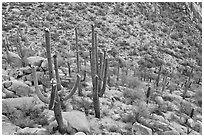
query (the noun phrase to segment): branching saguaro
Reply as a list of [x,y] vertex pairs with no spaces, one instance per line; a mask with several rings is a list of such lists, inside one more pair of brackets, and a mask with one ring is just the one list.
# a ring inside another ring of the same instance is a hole
[[94,32],[94,25],[92,25],[92,47],[90,53],[90,59],[91,69],[91,73],[93,88],[93,101],[94,105],[95,115],[96,118],[100,118],[100,112],[99,97],[102,97],[105,92],[106,86],[107,77],[108,69],[108,59],[106,57],[106,52],[104,52],[104,56],[100,51],[98,58],[97,39],[97,33]]
[[[40,90],[38,86],[38,81],[36,73],[36,68],[33,66],[31,66],[32,70],[33,77],[36,93],[39,99],[43,102],[47,104],[49,104],[49,109],[54,110],[55,117],[58,124],[58,128],[60,133],[62,134],[66,133],[66,129],[64,124],[63,122],[61,104],[64,103],[60,101],[66,101],[73,96],[77,89],[81,80],[81,79],[80,75],[77,75],[77,79],[70,93],[66,95],[66,93],[61,85],[60,79],[59,77],[57,59],[57,55],[55,55],[53,56],[54,60],[55,76],[54,76],[51,59],[50,37],[49,30],[47,29],[45,29],[45,35],[46,43],[47,55],[49,70],[49,74],[52,85],[52,89],[51,96],[47,97],[44,96]],[[65,96],[62,96],[62,94],[65,94]],[[54,85],[54,81],[56,81],[55,83]],[[56,79],[56,80],[53,79],[57,78]]]

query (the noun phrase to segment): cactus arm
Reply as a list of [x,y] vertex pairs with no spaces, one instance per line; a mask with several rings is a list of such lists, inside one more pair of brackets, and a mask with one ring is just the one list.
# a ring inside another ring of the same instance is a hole
[[102,97],[105,92],[107,79],[108,69],[108,60],[106,57],[104,64],[105,64],[104,69],[103,83],[103,84],[100,94],[99,92],[99,97]]
[[77,28],[75,28],[75,32],[76,46],[76,51],[77,65],[77,73],[79,73],[80,69],[79,68],[80,64],[79,63],[79,53],[78,40],[78,33]]
[[[52,82],[52,88],[50,100],[49,107],[50,110],[52,110],[54,106],[54,103],[56,95],[57,86],[54,86],[53,83],[54,85],[53,80],[50,81],[52,81],[51,84]],[[53,94],[52,95],[52,93],[53,93]]]
[[36,69],[33,65],[32,67],[32,70],[34,83],[36,92],[39,99],[43,102],[47,104],[49,104],[49,98],[44,96],[41,92],[38,86],[38,82],[36,73]]
[[73,95],[76,91],[76,90],[78,87],[81,80],[81,77],[78,73],[77,78],[77,79],[74,85],[74,86],[71,91],[70,94],[65,97],[64,100],[67,100],[73,96]]
[[98,93],[100,94],[101,90],[102,79],[103,75],[103,64],[104,66],[103,61],[104,63],[103,57],[103,53],[100,53],[99,60],[100,58],[99,68],[98,75],[99,79],[98,88],[99,86],[98,90],[99,89]]

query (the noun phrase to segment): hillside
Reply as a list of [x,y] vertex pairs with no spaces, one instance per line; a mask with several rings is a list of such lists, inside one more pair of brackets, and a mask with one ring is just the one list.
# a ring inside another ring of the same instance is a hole
[[[45,3],[21,2],[2,2],[2,106],[2,128],[3,134],[53,134],[57,135],[66,134],[119,135],[134,135],[138,134],[153,135],[177,135],[181,134],[198,135],[202,134],[202,3],[161,3],[126,2],[120,3],[116,2],[64,3],[50,2]],[[57,54],[58,69],[63,90],[70,92],[78,78],[79,73],[84,80],[79,87],[77,84],[79,90],[70,98],[66,102],[62,100],[62,116],[66,129],[65,133],[62,133],[59,128],[57,119],[52,110],[48,110],[48,105],[42,102],[36,94],[36,89],[33,69],[35,65],[38,81],[38,86],[40,90],[45,97],[50,95],[53,86],[50,80],[48,71],[50,67],[47,59],[46,52],[47,42],[45,39],[47,30],[49,30],[51,50],[52,55]],[[95,105],[93,104],[94,86],[92,82],[93,74],[92,64],[90,62],[90,52],[94,42],[98,49],[98,55],[104,53],[108,61],[107,80],[105,92],[102,97],[99,97],[100,113],[100,118],[96,118],[95,113]],[[96,34],[93,43],[93,27]],[[80,57],[77,60],[77,49]]]

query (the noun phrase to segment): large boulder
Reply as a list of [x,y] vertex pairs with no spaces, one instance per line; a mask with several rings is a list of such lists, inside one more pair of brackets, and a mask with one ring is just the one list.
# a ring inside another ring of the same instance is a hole
[[33,97],[20,97],[18,98],[12,98],[2,99],[2,113],[7,114],[13,113],[15,116],[15,113],[18,113],[21,109],[21,111],[25,111],[30,109],[34,107],[33,106],[37,105],[36,104],[36,99]]
[[[73,110],[75,111],[66,112],[62,112],[63,121],[65,121],[64,124],[67,125],[67,129],[69,132],[70,128],[74,129],[79,132],[83,132],[88,133],[90,132],[90,126],[88,121],[85,115],[85,113],[82,113],[84,112]],[[53,122],[55,119],[54,115],[54,111],[48,111],[43,113],[47,113],[46,115],[46,119],[50,122],[48,123],[52,123],[52,126],[51,124],[48,126],[52,127],[55,127],[56,125],[56,120],[53,124]]]
[[15,93],[16,95],[21,97],[22,96],[28,96],[30,92],[30,87],[22,81],[17,80],[13,80],[11,81],[7,81],[3,82],[3,84],[4,88],[5,88],[10,91]]
[[40,67],[42,63],[45,59],[45,58],[38,56],[31,56],[29,57],[28,57],[26,61],[28,61],[25,63],[32,65]]
[[135,122],[133,125],[132,130],[132,134],[137,135],[152,135],[152,130],[149,128],[145,126],[140,124],[140,123]]
[[8,55],[4,55],[5,57],[8,61],[13,67],[22,67],[22,60],[19,55],[13,52],[8,51]]
[[19,135],[49,135],[49,131],[48,133],[47,129],[43,128],[33,128],[25,127],[25,128],[18,130],[16,134]]
[[21,128],[11,123],[3,122],[2,123],[2,134],[5,135],[15,135],[16,133],[16,132]]

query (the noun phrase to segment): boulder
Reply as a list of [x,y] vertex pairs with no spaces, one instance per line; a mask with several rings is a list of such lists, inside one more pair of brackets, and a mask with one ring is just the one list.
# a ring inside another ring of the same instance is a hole
[[155,98],[155,102],[160,106],[162,106],[164,103],[164,101],[162,97],[160,96],[156,96]]
[[83,132],[78,132],[76,133],[74,134],[76,135],[87,135]]
[[16,133],[16,132],[21,128],[11,123],[3,122],[2,123],[2,135],[15,135]]
[[171,126],[173,130],[175,130],[181,135],[186,135],[187,127],[183,126],[178,123],[174,121],[172,123],[171,121]]
[[171,130],[169,131],[165,131],[159,134],[162,135],[181,135],[175,130]]
[[31,56],[27,58],[27,64],[34,65],[35,66],[39,66],[37,67],[41,66],[42,62],[46,59],[45,58],[38,56]]
[[26,127],[17,131],[17,135],[49,135],[49,131],[48,133],[47,129],[43,128],[32,128]]
[[[84,112],[73,110],[75,111],[66,112],[62,112],[62,116],[64,121],[66,121],[65,123],[67,126],[68,124],[67,129],[70,130],[69,128],[75,129],[79,132],[83,132],[88,133],[90,132],[90,126],[88,121],[85,115],[85,113],[82,113]],[[56,125],[52,123],[55,119],[54,115],[54,111],[49,111],[51,110],[44,112],[42,112],[46,114],[45,117],[48,121],[48,122],[53,124],[52,127]]]
[[22,60],[19,55],[13,52],[8,51],[8,56],[6,57],[8,61],[9,63],[10,61],[11,66],[16,67],[22,67]]
[[16,110],[27,110],[32,108],[35,104],[36,99],[33,97],[20,97],[18,98],[12,98],[2,99],[2,113],[6,114],[9,113],[13,113],[15,116],[15,113],[19,112]]
[[63,112],[62,114],[63,118],[67,121],[68,125],[70,125],[70,126],[78,131],[84,132],[86,133],[90,132],[90,126],[88,121],[85,115],[86,114],[80,111],[72,111],[70,112]]
[[121,118],[120,114],[115,114],[111,116],[113,119],[117,121],[121,119]]
[[[28,96],[30,92],[30,87],[22,81],[14,80],[10,81],[7,81],[2,84],[6,85],[6,88],[4,85],[5,88],[13,92],[18,96]],[[8,85],[9,83],[9,87]]]
[[135,122],[133,125],[132,130],[132,134],[135,135],[152,135],[152,130],[149,128],[145,126],[140,124],[140,123]]

